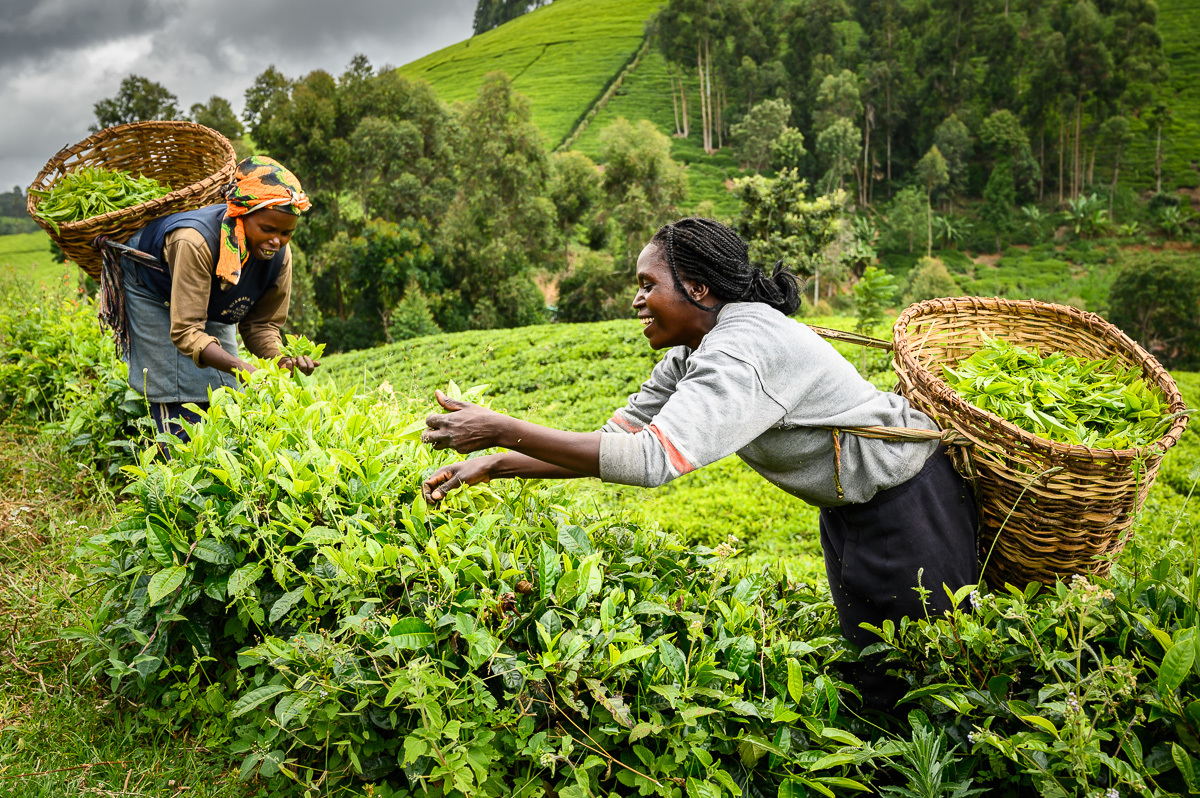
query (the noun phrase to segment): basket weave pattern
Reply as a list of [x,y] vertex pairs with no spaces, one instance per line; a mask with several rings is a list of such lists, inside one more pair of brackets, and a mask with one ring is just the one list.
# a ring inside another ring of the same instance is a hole
[[[220,133],[199,124],[180,121],[148,121],[128,124],[105,129],[72,146],[65,148],[52,157],[31,185],[27,200],[27,212],[59,244],[68,259],[75,262],[94,278],[98,278],[101,267],[101,256],[92,243],[97,235],[106,235],[122,242],[150,221],[161,216],[202,207],[217,200],[223,187],[232,180],[236,163],[233,147]],[[41,198],[31,191],[46,191],[61,177],[90,165],[152,177],[176,189],[155,200],[80,221],[61,224],[58,230],[34,214]]]
[[942,365],[953,366],[982,347],[981,333],[1037,350],[1043,355],[1058,351],[1092,360],[1116,356],[1126,365],[1141,368],[1143,379],[1161,389],[1173,414],[1186,408],[1175,381],[1152,356],[1100,316],[1069,307],[1038,302],[974,297],[929,300],[909,307],[893,325],[894,365],[900,379],[900,390],[912,404],[934,419],[944,429],[955,429],[974,444],[953,450],[959,470],[977,482],[982,524],[980,544],[981,561],[990,554],[985,575],[991,584],[1039,582],[1051,583],[1063,575],[1091,573],[1106,574],[1111,562],[1094,556],[1120,553],[1127,541],[1134,514],[1144,501],[1165,451],[1179,440],[1188,417],[1177,417],[1161,440],[1140,450],[1096,449],[1047,441],[963,400],[942,379]]

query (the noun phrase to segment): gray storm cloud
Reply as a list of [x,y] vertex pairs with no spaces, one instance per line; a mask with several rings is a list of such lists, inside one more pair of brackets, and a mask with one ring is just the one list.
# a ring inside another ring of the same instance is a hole
[[319,68],[338,75],[356,53],[364,53],[374,66],[400,65],[470,36],[475,0],[256,0],[0,0],[0,109],[0,190],[28,185],[56,150],[87,136],[95,102],[115,94],[122,78],[133,72],[159,82],[178,96],[182,110],[215,94],[227,98],[240,112],[244,92],[270,64],[294,78]]

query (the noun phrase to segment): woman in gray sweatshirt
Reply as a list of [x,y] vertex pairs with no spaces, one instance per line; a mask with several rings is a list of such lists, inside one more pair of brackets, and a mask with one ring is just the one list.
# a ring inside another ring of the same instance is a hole
[[[431,415],[422,439],[436,448],[467,453],[497,446],[509,451],[445,466],[424,481],[425,498],[436,503],[455,487],[506,477],[563,478],[591,476],[618,483],[654,487],[734,453],[770,482],[820,509],[820,530],[827,574],[844,636],[861,647],[877,639],[859,626],[952,609],[946,590],[977,582],[976,515],[972,494],[937,441],[903,442],[842,435],[840,458],[835,455],[833,428],[880,426],[936,430],[938,426],[901,396],[877,390],[827,342],[789,315],[800,306],[797,279],[778,264],[770,276],[749,264],[747,246],[731,229],[712,220],[691,218],[663,226],[644,249],[637,262],[638,289],[633,305],[653,349],[670,349],[638,391],[598,433],[573,433],[540,426],[436,394],[447,413]],[[866,666],[851,675],[872,705],[890,707],[903,691],[903,685]],[[930,591],[924,605],[917,587]]]

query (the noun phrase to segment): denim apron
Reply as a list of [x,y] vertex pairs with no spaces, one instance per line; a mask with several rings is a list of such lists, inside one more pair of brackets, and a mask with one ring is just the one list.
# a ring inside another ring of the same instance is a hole
[[[121,265],[129,340],[129,385],[153,403],[209,402],[209,390],[227,387],[237,390],[238,382],[235,376],[216,369],[198,367],[189,356],[180,351],[171,340],[170,302],[157,298],[143,279],[143,270],[150,269],[122,256]],[[216,338],[224,350],[234,357],[238,356],[236,325],[210,321],[206,323],[205,331]],[[141,236],[140,230],[126,242],[131,247],[138,248]]]

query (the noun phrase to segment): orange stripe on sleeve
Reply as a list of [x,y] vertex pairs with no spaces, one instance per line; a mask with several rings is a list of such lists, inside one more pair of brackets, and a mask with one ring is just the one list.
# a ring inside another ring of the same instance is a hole
[[610,421],[628,433],[635,434],[641,431],[643,427],[623,417],[619,411],[614,413]]
[[665,433],[655,424],[651,424],[648,428],[655,436],[663,446],[672,467],[681,475],[694,471],[697,468],[689,462],[676,448],[671,442]]

